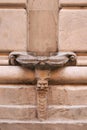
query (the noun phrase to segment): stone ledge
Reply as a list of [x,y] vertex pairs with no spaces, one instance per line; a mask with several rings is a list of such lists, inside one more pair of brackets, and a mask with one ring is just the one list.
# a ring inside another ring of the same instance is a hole
[[[50,91],[49,89],[48,104],[51,105],[87,105],[87,85],[52,85],[54,86],[50,85],[49,84]],[[0,105],[35,105],[36,103],[36,94],[35,87],[37,86],[33,85],[23,85],[25,84],[21,85],[17,84],[16,85],[14,84],[10,85],[6,84],[7,85],[2,84],[4,85],[0,85]]]
[[82,6],[87,7],[87,0],[76,0],[78,1],[72,0],[60,0],[60,7],[64,7],[67,6],[65,7],[70,6],[72,7],[77,6]]
[[26,2],[28,1],[24,0],[0,0],[0,6],[3,6],[4,8],[4,6],[8,8],[9,7],[11,6],[16,7],[14,6],[18,7],[17,6],[21,7],[25,7],[26,6]]
[[[68,84],[87,84],[87,67],[69,66],[71,67],[67,67],[59,68],[56,70],[52,71],[50,75],[50,79],[49,84],[52,84],[50,85],[55,84],[53,85],[58,84],[65,84],[63,85]],[[30,83],[34,84],[36,83],[35,80],[35,75],[34,71],[27,68],[22,67],[18,66],[0,66],[0,84],[15,84],[19,83],[22,84],[20,83],[25,84],[25,83],[32,84]]]
[[[87,120],[87,107],[86,105],[70,106],[52,106],[54,105],[48,107],[48,118],[46,118],[50,121],[55,120],[64,120],[62,121],[71,120],[69,119],[74,120],[85,120],[83,121]],[[8,119],[6,120],[19,120],[24,121],[24,120],[26,121],[31,120],[35,120],[37,119],[36,114],[36,106],[26,105],[0,105],[0,119],[2,120],[6,119],[4,120]]]

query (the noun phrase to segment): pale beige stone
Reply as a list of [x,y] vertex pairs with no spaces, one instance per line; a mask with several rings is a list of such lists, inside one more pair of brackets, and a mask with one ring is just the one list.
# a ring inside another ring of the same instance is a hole
[[8,3],[15,4],[26,3],[26,0],[0,0],[0,4],[4,4]]
[[57,123],[58,122],[54,123],[52,122],[54,121],[50,121],[48,124],[47,120],[45,123],[38,121],[37,123],[33,121],[31,123],[23,122],[25,123],[20,122],[22,123],[18,123],[16,122],[17,123],[12,122],[14,123],[7,122],[5,123],[1,122],[0,124],[0,128],[3,130],[87,130],[87,123],[84,121],[85,122],[79,121],[79,123],[75,122],[77,121],[71,121],[69,124],[69,119],[68,121],[64,122],[66,121],[61,121]]
[[80,67],[74,66],[76,67],[70,66],[72,67],[66,67],[60,68],[51,72],[50,82],[52,79],[52,83],[54,80],[54,83],[59,84],[65,84],[63,85],[68,84],[72,84],[70,83],[79,84],[86,84],[87,78],[86,80],[87,75],[86,71],[87,67]]
[[78,66],[87,66],[87,56],[78,56],[77,63]]
[[59,50],[66,51],[71,51],[82,52],[86,52],[87,50],[87,10],[79,10],[81,9],[73,10],[75,9],[68,10],[64,9],[60,11],[59,18],[60,16],[59,20],[60,18],[59,25]]
[[60,0],[28,0],[29,10],[58,10],[58,1]]
[[[87,120],[87,106],[49,106],[48,113],[48,120]],[[6,119],[9,120],[35,120],[36,118],[36,108],[32,107],[34,106],[18,105],[20,106],[14,105],[16,106],[12,105],[0,105],[0,120]]]
[[57,86],[53,85],[55,86],[50,86],[49,97],[49,104],[58,105],[72,105],[70,106],[75,105],[87,105],[87,85],[55,85]]
[[23,68],[19,66],[0,66],[1,74],[0,73],[1,79],[1,83],[5,83],[3,84],[7,83],[5,84],[9,83],[13,84],[11,83],[18,83],[16,82],[23,83],[28,83],[32,82],[32,84],[35,79],[35,75],[34,71],[31,70],[27,68]]
[[45,55],[50,52],[54,52],[57,51],[57,32],[58,18],[57,20],[58,16],[57,18],[58,12],[56,11],[29,11],[29,41],[28,50],[32,51],[33,52],[37,52],[37,54],[44,55]]
[[27,0],[0,0],[0,8],[26,8]]
[[7,85],[0,85],[0,104],[3,105],[27,105],[32,104],[30,105],[35,105],[36,101],[36,95],[35,86],[27,85],[18,85],[20,84],[16,85],[9,85],[5,84]]
[[51,120],[70,120],[68,119],[75,120],[87,120],[87,106],[58,106],[54,107],[56,106],[51,106],[51,108],[49,108],[48,113],[48,119]]
[[27,24],[26,17],[26,11],[23,9],[0,9],[0,51],[10,51],[17,50],[15,51],[22,50],[26,50],[26,48],[27,44],[26,46],[27,31],[26,22]]
[[[59,68],[51,72],[50,77],[50,83],[55,84],[55,83],[58,84],[72,84],[70,83],[79,84],[86,84],[87,82],[87,67],[81,67],[75,66],[77,67],[72,66],[74,67],[65,67]],[[29,69],[30,68],[26,68],[19,66],[0,66],[0,84],[5,83],[3,84],[11,83],[9,84],[15,83],[13,84],[17,83],[15,84],[20,83],[35,83],[35,73],[34,71]]]
[[50,53],[48,52],[53,52],[57,51],[57,47],[58,37],[57,33],[58,29],[58,6],[59,0],[28,0],[28,18],[29,16],[28,23],[29,23],[28,26],[29,31],[28,36],[29,37],[28,42],[28,51],[36,52],[38,56],[39,55],[47,55]]
[[[48,98],[48,104],[51,105],[87,105],[87,85],[55,85],[57,86],[53,85],[54,86],[49,85],[50,90],[48,94],[49,95]],[[30,86],[32,85],[0,85],[0,104],[3,105],[35,105],[36,103],[36,88],[35,90],[36,85],[34,86],[35,85]]]
[[8,59],[8,55],[6,54],[1,54],[0,57],[0,65],[9,65]]
[[2,119],[16,120],[29,120],[37,118],[36,117],[36,113],[34,108],[30,107],[30,108],[26,106],[10,106],[6,105],[8,106],[0,106],[0,119],[4,120]]
[[60,0],[60,6],[87,6],[87,0]]

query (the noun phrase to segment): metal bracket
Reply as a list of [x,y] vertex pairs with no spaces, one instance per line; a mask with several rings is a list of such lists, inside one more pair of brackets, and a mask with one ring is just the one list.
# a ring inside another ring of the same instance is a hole
[[22,65],[20,66],[28,67],[32,69],[36,68],[38,65],[39,69],[42,65],[43,69],[48,67],[49,68],[50,66],[51,70],[53,67],[53,69],[57,67],[60,67],[69,65],[71,66],[76,65],[76,54],[72,52],[62,52],[54,53],[50,53],[50,56],[37,56],[34,54],[27,52],[12,52],[11,54],[10,52],[9,59],[9,64],[12,65]]
[[32,54],[28,52],[12,52],[11,54],[10,52],[9,59],[9,64],[12,65],[18,65],[30,68],[30,69],[34,69],[35,70],[35,74],[37,82],[36,90],[37,94],[37,115],[40,120],[43,120],[47,118],[47,112],[48,104],[47,100],[48,98],[48,94],[49,88],[48,83],[50,76],[51,71],[52,71],[57,68],[59,67],[68,66],[72,66],[76,65],[76,54],[75,54],[71,52],[68,52],[64,53],[66,52],[51,53],[50,56],[37,56],[34,54]]

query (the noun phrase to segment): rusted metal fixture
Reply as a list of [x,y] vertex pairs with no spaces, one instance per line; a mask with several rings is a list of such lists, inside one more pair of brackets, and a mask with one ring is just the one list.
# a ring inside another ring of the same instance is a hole
[[48,84],[50,77],[51,71],[55,71],[54,70],[59,68],[61,67],[68,66],[72,66],[76,65],[76,55],[74,53],[70,52],[65,53],[63,52],[59,53],[61,52],[55,53],[51,53],[50,56],[37,56],[34,54],[27,52],[12,52],[11,54],[10,52],[9,59],[9,64],[12,65],[17,65],[25,67],[33,70],[34,72],[35,70],[35,75],[37,82],[36,88],[37,98],[37,115],[38,119],[42,120],[47,119],[47,115],[48,103],[47,99],[48,99],[49,86]]

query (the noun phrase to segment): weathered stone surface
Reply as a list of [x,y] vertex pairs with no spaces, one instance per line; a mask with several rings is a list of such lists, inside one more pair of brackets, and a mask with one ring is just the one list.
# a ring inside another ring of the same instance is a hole
[[49,103],[55,105],[87,105],[87,85],[82,86],[84,85],[57,85],[55,86],[50,86],[49,97]]
[[28,18],[29,26],[29,30],[28,30],[29,32],[28,37],[29,35],[28,44],[28,51],[36,52],[39,55],[47,55],[50,53],[48,52],[53,52],[57,51],[58,46],[57,48],[58,36],[57,34],[58,30],[58,5],[59,1],[57,0],[33,0],[35,1],[31,0],[28,0],[28,10],[29,20]]
[[[86,105],[84,106],[49,106],[48,113],[48,118],[47,118],[49,121],[54,120],[64,120],[62,121],[71,120],[79,120],[77,121],[82,120],[87,121],[87,107]],[[16,106],[18,105],[0,105],[0,120],[28,120],[26,121],[31,120],[36,120],[37,115],[36,110],[36,108],[32,106],[20,105]]]
[[27,0],[0,0],[0,8],[5,8],[3,9],[10,8],[16,8],[14,9],[19,8],[26,8]]
[[[63,84],[65,85],[74,83],[72,84],[87,84],[87,69],[86,65],[85,67],[72,66],[73,67],[67,67],[59,68],[51,72],[50,77],[50,84],[54,84],[55,86],[55,82],[57,84]],[[31,84],[35,83],[35,73],[34,71],[29,69],[30,68],[26,68],[18,66],[0,66],[0,84],[9,84],[7,83],[11,84],[24,83],[22,84],[27,83],[33,83]]]
[[51,106],[51,108],[49,108],[48,113],[48,119],[51,120],[70,120],[68,119],[75,120],[87,120],[87,106]]
[[13,4],[25,4],[26,2],[26,0],[0,0],[0,5]]
[[[54,86],[49,86],[50,88],[48,99],[48,104],[51,105],[87,105],[87,85],[58,85]],[[0,104],[3,105],[35,105],[36,103],[36,92],[35,87],[37,86],[31,85],[0,85]]]
[[58,18],[57,16],[58,12],[56,11],[29,11],[29,39],[28,50],[29,50],[33,52],[38,52],[36,53],[42,55],[46,55],[50,52],[54,52],[57,51],[57,32]]
[[0,118],[1,120],[5,119],[16,120],[29,120],[37,118],[36,117],[36,112],[34,108],[33,107],[21,106],[7,106],[9,105],[5,106],[1,106],[0,104]]
[[[0,66],[1,75],[0,73],[1,78],[1,82],[0,83],[7,84],[9,83],[10,84],[16,83],[17,85],[18,82],[24,84],[24,83],[28,83],[32,82],[32,84],[35,79],[35,75],[34,71],[30,70],[30,69],[18,66]],[[14,82],[15,81],[17,82]],[[28,82],[25,82],[26,81]]]
[[26,21],[27,23],[26,18],[26,11],[23,9],[0,9],[0,51],[4,51],[8,52],[6,51],[21,50],[26,50],[26,45],[27,47],[26,42],[27,34]]
[[28,104],[34,105],[36,101],[36,95],[35,86],[27,85],[0,85],[0,104],[3,105],[13,105],[11,104],[16,105],[18,104],[19,105],[30,105]]
[[75,9],[68,10],[64,9],[60,11],[59,18],[60,16],[59,20],[60,18],[59,25],[59,49],[63,51],[71,51],[82,52],[86,52],[87,50],[87,10],[79,10],[81,9],[73,10]]
[[60,0],[28,0],[29,10],[58,10],[58,1]]
[[60,6],[87,6],[87,0],[76,0],[78,1],[72,0],[60,0]]
[[86,122],[82,123],[83,122],[77,123],[73,121],[71,122],[73,123],[69,123],[69,121],[65,121],[67,122],[65,123],[62,121],[59,122],[61,123],[51,123],[54,121],[47,123],[46,121],[45,123],[37,121],[39,122],[35,123],[33,121],[30,123],[25,123],[27,122],[23,123],[11,123],[10,125],[10,122],[6,123],[0,123],[0,126],[1,130],[87,130],[87,123]]

